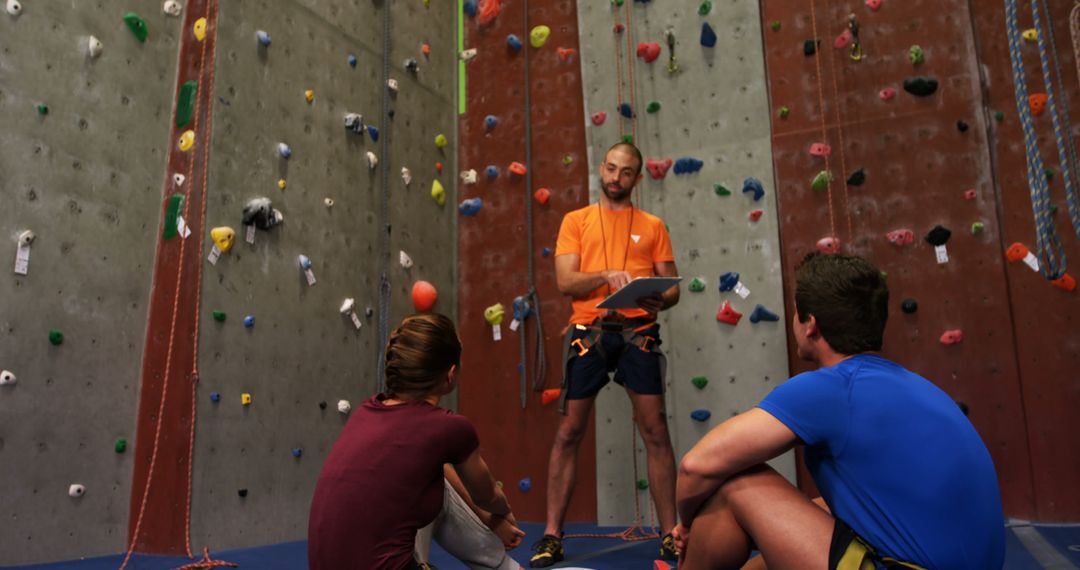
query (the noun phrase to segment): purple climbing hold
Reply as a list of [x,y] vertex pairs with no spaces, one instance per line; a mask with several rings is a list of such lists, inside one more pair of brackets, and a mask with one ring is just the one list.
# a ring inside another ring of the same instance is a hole
[[701,45],[705,47],[712,48],[716,46],[717,40],[717,36],[715,32],[708,22],[703,22],[700,40]]
[[519,37],[514,34],[509,34],[507,37],[507,43],[508,47],[514,51],[519,51],[523,45]]
[[779,316],[765,308],[763,305],[759,304],[758,303],[749,317],[750,323],[757,323],[761,321],[775,322],[779,320]]
[[682,174],[698,172],[704,165],[704,161],[691,157],[684,157],[676,160],[674,164],[674,174]]
[[736,272],[725,272],[720,276],[719,287],[720,292],[733,291],[739,282],[740,275]]
[[762,183],[754,177],[747,177],[744,181],[742,192],[744,193],[752,193],[754,202],[758,201],[763,197],[765,192]]
[[629,103],[622,103],[619,107],[619,111],[622,116],[626,118],[631,119],[635,116],[632,108]]
[[379,137],[379,132],[378,128],[372,125],[367,125],[367,130],[369,135],[373,141],[378,141]]
[[690,415],[693,420],[700,422],[704,422],[708,420],[711,416],[711,412],[707,410],[703,409],[693,410]]
[[467,199],[463,200],[459,206],[459,211],[461,215],[470,217],[476,215],[481,209],[483,204],[481,198],[477,197],[475,198]]

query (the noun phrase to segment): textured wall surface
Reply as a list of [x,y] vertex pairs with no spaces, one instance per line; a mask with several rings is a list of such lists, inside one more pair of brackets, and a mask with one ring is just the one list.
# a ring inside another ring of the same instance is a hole
[[[773,387],[785,379],[788,367],[780,279],[781,262],[770,149],[769,116],[757,2],[716,2],[709,14],[699,15],[697,2],[675,6],[630,2],[616,12],[608,3],[590,3],[580,8],[586,122],[593,113],[606,112],[604,124],[587,126],[593,201],[599,193],[596,168],[608,147],[632,132],[646,159],[697,158],[705,163],[698,173],[676,174],[673,167],[661,181],[646,175],[639,187],[641,207],[661,217],[669,226],[677,264],[684,279],[680,304],[661,315],[663,347],[668,359],[667,385],[669,424],[677,459],[714,425],[753,406]],[[639,437],[632,440],[632,409],[623,389],[611,383],[597,402],[598,518],[602,524],[630,524],[635,518],[635,492],[646,514],[647,492],[636,491],[633,462],[636,455],[638,478],[645,478],[645,453]],[[732,292],[719,292],[719,275],[736,271],[751,294],[745,300]],[[717,321],[715,314],[725,299],[745,315],[735,328]],[[650,64],[634,54],[640,42],[659,42],[660,57]],[[745,177],[760,179],[766,192],[759,202],[741,192]],[[780,316],[778,322],[750,323],[748,317],[758,303]],[[674,32],[678,72],[670,73],[666,31]],[[700,37],[706,21],[719,37],[714,48],[701,45]],[[618,105],[633,100],[637,126],[620,116]],[[774,466],[793,478],[794,471],[790,456],[777,459]],[[713,415],[705,423],[690,419],[692,410],[707,409]],[[706,283],[703,293],[689,292],[689,281],[697,276]],[[700,390],[690,380],[703,375],[709,382]],[[732,191],[730,196],[717,195],[716,183]],[[757,222],[749,218],[751,210],[764,210]],[[627,27],[623,34],[612,34],[617,23]],[[648,112],[652,102],[660,104],[656,112]]]
[[[117,552],[124,549],[140,363],[166,153],[175,72],[178,20],[163,16],[160,1],[138,0],[118,9],[87,9],[77,2],[25,2],[21,16],[0,15],[0,217],[4,270],[0,285],[0,367],[16,373],[18,384],[0,387],[0,509],[6,521],[0,542],[0,563],[15,563]],[[26,228],[36,232],[27,276],[14,275],[15,237]],[[140,44],[121,19],[127,9],[146,17],[150,38]],[[87,41],[93,34],[105,48],[95,60],[87,56]],[[50,328],[64,332],[64,344],[52,346],[47,338]],[[86,494],[77,500],[67,495],[69,484],[84,484]],[[127,439],[126,454],[114,453],[114,441]],[[34,111],[37,104],[48,105],[47,116]]]

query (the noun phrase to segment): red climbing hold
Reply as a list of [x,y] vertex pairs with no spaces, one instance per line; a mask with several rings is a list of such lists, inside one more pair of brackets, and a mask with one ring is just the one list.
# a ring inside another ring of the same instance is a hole
[[882,4],[882,0],[865,0],[865,4],[870,11],[875,11],[879,10]]
[[883,101],[888,101],[894,98],[896,94],[896,89],[889,87],[888,88],[884,88],[879,91],[879,98]]
[[829,255],[839,253],[841,247],[840,240],[834,237],[824,237],[817,241],[816,246],[817,250],[822,254]]
[[607,114],[603,111],[595,113],[591,117],[591,121],[595,126],[599,126],[603,124],[606,120]]
[[912,230],[908,229],[899,229],[888,232],[886,235],[887,240],[897,246],[902,246],[912,244],[914,241],[914,235]]
[[620,34],[625,30],[625,26],[620,23],[615,25],[613,30],[615,34]]
[[649,172],[652,178],[656,180],[664,178],[669,168],[672,166],[673,162],[671,159],[659,160],[654,160],[650,159],[646,161],[646,168]]
[[547,188],[539,188],[534,194],[534,198],[538,203],[542,205],[546,205],[550,199],[551,193]]
[[944,345],[953,345],[962,342],[963,338],[963,332],[959,329],[945,331],[938,340]]
[[435,169],[436,167],[437,172],[441,173],[443,169],[443,164],[440,162],[436,162]]
[[509,171],[514,175],[523,176],[526,174],[527,170],[526,166],[518,162],[512,162],[509,167]]
[[491,23],[499,14],[501,10],[501,0],[480,0],[479,5],[479,26],[485,26]]
[[969,189],[964,192],[964,198],[967,200],[973,200],[977,197],[977,193],[976,189],[972,188],[973,189]]
[[1059,278],[1050,281],[1051,285],[1070,292],[1075,290],[1077,285],[1075,279],[1069,274],[1065,273]]
[[821,157],[827,157],[831,155],[831,146],[827,144],[823,143],[813,143],[810,147],[810,154],[814,156]]
[[638,44],[636,55],[647,63],[651,63],[657,59],[661,52],[660,44],[656,42],[642,42]]
[[564,62],[568,62],[572,57],[575,53],[575,49],[571,48],[565,48],[559,47],[557,49],[557,53],[560,60]]
[[1006,253],[1007,260],[1010,262],[1022,261],[1029,253],[1029,248],[1018,242],[1012,244],[1007,248]]
[[734,326],[738,323],[742,316],[742,313],[738,312],[731,306],[730,301],[725,300],[718,312],[715,318],[719,321]]
[[750,221],[755,222],[759,221],[763,214],[763,210],[757,209],[750,212],[748,217]]
[[1049,97],[1043,93],[1037,93],[1029,96],[1029,102],[1031,111],[1033,115],[1038,116],[1044,112]]
[[420,280],[415,282],[412,291],[412,299],[416,312],[426,312],[431,310],[434,306],[437,300],[437,291],[433,285],[426,281]]
[[543,405],[547,405],[554,401],[559,400],[561,393],[561,389],[557,388],[551,389],[546,389],[542,391],[541,398],[541,402]]
[[841,49],[845,48],[849,46],[853,40],[853,36],[850,29],[845,29],[834,41],[833,47],[836,49]]
[[431,50],[431,46],[427,43],[423,43],[421,47],[421,51],[424,56],[430,56]]

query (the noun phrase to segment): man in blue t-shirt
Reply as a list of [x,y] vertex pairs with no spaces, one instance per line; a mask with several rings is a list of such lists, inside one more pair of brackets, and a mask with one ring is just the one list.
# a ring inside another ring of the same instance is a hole
[[[820,369],[793,377],[772,391],[757,407],[728,420],[708,433],[682,460],[676,491],[681,522],[674,534],[683,561],[679,569],[740,567],[754,548],[763,554],[751,564],[765,563],[771,568],[830,569],[904,568],[1001,569],[1004,556],[1004,521],[997,478],[992,460],[979,435],[953,400],[931,382],[880,356],[888,306],[888,291],[883,274],[866,260],[854,256],[810,254],[796,269],[795,315],[791,323],[799,358],[816,363]],[[812,501],[764,463],[797,445],[805,445],[805,462],[823,497]]]

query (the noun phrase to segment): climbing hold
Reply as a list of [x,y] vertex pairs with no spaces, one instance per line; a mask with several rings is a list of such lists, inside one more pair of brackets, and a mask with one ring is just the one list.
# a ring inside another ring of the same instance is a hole
[[1038,34],[1036,29],[1033,28],[1025,30],[1021,33],[1022,38],[1026,41],[1031,42],[1035,42],[1038,38]]
[[445,190],[443,186],[438,180],[434,180],[432,184],[431,196],[436,202],[440,206],[444,206],[446,202],[446,195]]
[[506,42],[509,49],[516,52],[520,50],[523,46],[522,42],[518,36],[514,34],[509,34],[506,39]]
[[477,13],[477,0],[466,0],[463,6],[463,10],[466,15],[470,17],[475,17]]
[[951,231],[941,225],[937,225],[931,229],[925,237],[927,242],[934,246],[941,246],[947,243],[951,236]]
[[252,328],[255,323],[255,317],[252,315],[246,315],[243,321],[243,326],[246,328]]
[[[740,281],[740,274],[737,272],[726,272],[721,274],[719,280],[719,292],[725,292],[735,290],[743,284]],[[746,290],[743,288],[739,290]]]
[[864,169],[860,168],[854,172],[848,177],[846,181],[847,185],[852,186],[858,187],[863,185],[866,180],[866,175]]
[[401,172],[401,176],[403,181],[406,186],[410,185],[412,180],[411,171],[406,167],[402,167]]
[[36,110],[38,111],[39,115],[47,115],[49,110],[47,105],[43,103],[36,105]]
[[646,112],[650,114],[654,114],[661,109],[661,104],[657,101],[653,101],[648,104],[646,108]]
[[485,169],[485,174],[488,179],[493,179],[497,178],[498,174],[498,168],[494,165],[488,165]]
[[443,134],[438,134],[434,140],[436,147],[441,149],[446,147],[448,145],[448,141],[447,137]]
[[411,257],[405,252],[402,249],[399,253],[399,262],[402,268],[409,269],[413,267],[414,263]]
[[283,215],[279,210],[272,208],[272,203],[268,198],[262,197],[250,199],[242,211],[242,221],[243,225],[253,225],[257,228],[263,230],[268,230],[275,226],[283,221]]
[[501,4],[502,0],[480,0],[479,7],[479,20],[478,22],[481,27],[486,26],[492,22],[499,14],[501,10]]
[[531,306],[523,296],[519,296],[514,298],[512,305],[513,319],[514,321],[523,322],[531,315],[532,310]]
[[703,0],[698,8],[698,13],[703,16],[707,15],[711,12],[712,4],[711,0]]
[[833,45],[834,49],[842,49],[847,47],[851,44],[854,39],[854,37],[850,29],[846,29],[835,38]]
[[277,146],[278,151],[280,156],[285,159],[290,159],[292,152],[291,147],[287,144],[283,142],[279,142]]
[[[459,59],[463,61],[468,61],[474,58],[478,54],[478,50],[476,48],[472,48],[459,52]],[[396,93],[397,87],[395,81],[393,89]]]
[[939,84],[936,79],[928,77],[916,76],[904,80],[903,86],[906,91],[917,96],[929,96],[936,92]]
[[962,133],[967,131],[969,129],[969,125],[964,121],[962,120],[958,120],[956,124],[958,131]]
[[649,483],[647,479],[639,479],[636,484],[638,490],[647,490],[649,486]]
[[469,185],[477,183],[478,175],[475,169],[471,169],[465,171],[460,174],[463,184]]
[[972,223],[971,228],[971,233],[974,235],[981,233],[985,230],[985,224],[979,221]]
[[407,72],[414,74],[418,72],[419,68],[417,60],[414,58],[408,58],[403,61],[403,66]]
[[779,316],[765,308],[762,304],[757,304],[749,317],[750,323],[757,323],[762,321],[771,322],[779,321]]
[[218,310],[213,310],[212,315],[213,319],[218,322],[224,322],[227,317],[226,312]]
[[883,101],[888,101],[894,98],[896,94],[896,90],[892,87],[888,87],[880,90],[878,94],[879,98]]
[[510,173],[518,176],[524,176],[528,170],[524,164],[517,162],[512,162],[509,166],[508,171],[509,169]]
[[16,383],[17,381],[15,374],[10,371],[6,370],[2,370],[0,373],[0,386],[7,385],[11,385]]
[[524,493],[526,493],[530,491],[532,487],[532,483],[531,478],[526,477],[520,480],[518,484],[519,490]]
[[438,173],[441,173],[443,169],[443,165],[440,161],[435,163],[435,168]]
[[784,119],[788,118],[790,114],[790,109],[786,106],[781,106],[778,110],[778,114],[779,118]]
[[925,56],[923,48],[917,44],[913,45],[909,48],[909,58],[910,62],[914,65],[922,64],[925,60]]
[[804,41],[803,47],[803,51],[805,56],[812,56],[816,53],[818,40],[814,39],[808,39]]
[[6,9],[9,15],[13,16],[17,16],[21,13],[22,9],[21,3],[16,0],[7,0]]
[[1040,116],[1044,111],[1049,98],[1046,93],[1036,93],[1029,96],[1029,104],[1031,112],[1034,116]]
[[966,200],[973,200],[977,197],[977,193],[976,189],[972,188],[964,191],[963,195]]
[[541,255],[546,258],[551,256],[553,250],[549,247],[543,247],[541,251]]
[[425,42],[421,44],[421,52],[425,57],[426,58],[430,56],[431,52],[431,45]]
[[271,43],[272,39],[270,35],[266,32],[262,30],[258,30],[256,33],[256,37],[259,44],[264,47],[268,47]]
[[417,280],[413,285],[411,294],[414,307],[417,313],[430,311],[435,305],[437,298],[437,291],[431,283],[421,280]]
[[195,138],[195,134],[193,130],[186,130],[181,136],[178,142],[178,146],[181,151],[185,152],[189,150],[194,146]]
[[716,46],[717,40],[717,36],[711,25],[707,22],[703,22],[700,38],[700,44],[705,47],[712,48]]
[[179,1],[175,0],[167,0],[163,5],[163,11],[166,15],[170,16],[175,17],[179,16],[182,10],[182,7]]
[[282,178],[280,179],[279,179],[277,184],[280,190],[285,190],[287,186],[287,182],[286,179]]
[[669,168],[672,166],[673,162],[671,159],[657,160],[650,159],[646,161],[646,168],[654,180],[658,180],[664,178]]
[[1001,122],[1003,121],[1005,117],[1005,113],[1001,111],[997,111],[994,116],[996,121]]
[[304,93],[305,98],[306,102],[310,104],[313,103],[315,96],[315,92],[311,89],[307,89]]
[[714,191],[716,195],[724,197],[727,196],[731,196],[731,191],[722,184],[716,183],[714,186]]
[[344,414],[348,414],[351,410],[351,404],[348,400],[342,399],[337,404],[337,409],[340,413]]
[[233,245],[235,236],[235,231],[230,227],[214,227],[210,233],[211,238],[219,250],[224,253],[230,251]]
[[541,205],[545,205],[549,202],[551,195],[550,189],[544,188],[540,188],[534,192],[533,196],[535,201]]
[[1051,285],[1053,286],[1070,292],[1075,290],[1077,286],[1076,281],[1072,276],[1065,272],[1061,277],[1050,281]]
[[325,197],[323,203],[324,201],[324,205],[328,208],[332,207],[334,204],[334,200],[329,197]]
[[358,60],[355,54],[351,53],[349,53],[347,57],[347,62],[349,66],[354,68],[357,66]]
[[901,301],[901,310],[906,314],[914,314],[918,309],[918,305],[916,299],[907,298]]
[[325,410],[326,409],[328,404],[327,403],[326,401],[320,401],[318,404],[318,405],[321,410]]
[[221,398],[221,397],[220,393],[216,392],[211,392],[209,396],[211,401],[211,402],[216,403],[220,402]]
[[484,311],[484,317],[487,323],[493,326],[501,324],[503,319],[505,310],[503,305],[501,303],[497,303],[488,307]]
[[123,16],[123,19],[138,41],[144,43],[148,36],[148,28],[146,23],[139,15],[134,12],[129,12]]
[[178,231],[177,220],[184,201],[184,195],[178,192],[173,194],[169,197],[167,202],[163,232],[163,238],[167,240],[177,235]]
[[882,4],[882,0],[865,0],[865,4],[870,11],[875,11],[879,10]]
[[591,121],[593,125],[598,126],[602,125],[606,121],[607,116],[606,112],[600,112],[594,113],[591,117]]
[[691,412],[690,416],[694,420],[700,422],[704,422],[708,420],[711,416],[711,412],[707,410],[703,409],[699,409]]
[[573,56],[576,52],[576,49],[570,48],[558,47],[556,51],[560,61],[564,62],[568,62]]
[[48,337],[49,341],[52,345],[57,346],[63,343],[64,337],[63,333],[56,329],[51,329],[48,333]]
[[248,490],[245,488],[241,489],[238,489],[238,496],[242,498],[245,498],[248,494]]
[[354,133],[361,134],[364,132],[365,126],[363,123],[363,119],[362,115],[355,113],[347,113],[344,118],[344,123],[345,129]]
[[759,221],[763,214],[763,210],[759,209],[756,209],[751,211],[748,215],[748,219],[753,222]]
[[619,111],[622,116],[629,119],[634,118],[635,114],[630,104],[626,103],[622,103],[619,107]]
[[391,78],[387,80],[386,85],[391,94],[397,94],[399,90],[399,86],[396,79]]
[[952,330],[946,330],[939,339],[940,343],[947,346],[960,343],[963,339],[963,332],[959,329],[954,329]]
[[201,17],[196,20],[193,25],[193,34],[196,40],[200,42],[204,40],[206,36],[207,22],[206,17]]
[[831,172],[824,170],[816,175],[812,182],[812,189],[815,191],[822,191],[826,190],[833,179],[833,176]]
[[683,174],[692,173],[700,171],[704,164],[702,160],[691,157],[682,157],[675,161],[674,166],[674,174]]
[[95,58],[98,57],[103,49],[103,45],[101,41],[94,36],[89,36],[87,44],[88,53],[91,58]]
[[903,246],[912,244],[914,241],[914,233],[909,229],[899,229],[888,232],[886,235],[887,240],[891,243],[898,246]]
[[190,121],[193,115],[198,85],[195,80],[189,80],[182,85],[177,98],[175,126],[179,129],[187,125]]
[[690,292],[699,293],[704,291],[706,287],[704,280],[696,277],[690,281],[688,285],[688,289]]
[[835,254],[839,252],[841,248],[841,244],[839,239],[835,237],[829,236],[830,237],[825,237],[818,240],[815,245],[817,250],[821,253],[827,255]]
[[621,23],[617,23],[614,27],[613,29],[614,33],[619,34],[620,34],[625,30],[625,26]]
[[494,129],[498,123],[498,119],[493,115],[487,115],[485,118],[485,127],[489,130]]
[[475,198],[465,199],[460,203],[458,208],[461,215],[469,217],[474,216],[480,211],[483,205],[482,199],[478,197],[473,197]]
[[831,146],[827,144],[823,143],[813,143],[810,147],[809,151],[812,156],[823,157],[829,157],[831,154]]
[[85,486],[81,484],[73,484],[69,486],[69,491],[68,493],[70,497],[77,498],[81,497],[85,492]]
[[733,326],[737,325],[743,314],[734,309],[731,305],[730,301],[725,300],[717,313],[716,317],[717,321]]
[[1019,261],[1028,256],[1034,257],[1030,252],[1026,246],[1018,242],[1015,242],[1008,247],[1005,253],[1008,261],[1013,262]]
[[369,167],[369,169],[375,169],[378,163],[378,158],[373,151],[367,151],[365,154]]
[[252,402],[252,398],[251,394],[247,393],[242,393],[241,396],[241,404],[245,406],[249,406]]
[[661,47],[659,43],[655,42],[642,42],[638,44],[636,51],[636,55],[647,63],[651,63],[657,59],[661,52]]
[[296,447],[297,448],[292,448],[291,452],[294,458],[300,458],[302,454],[302,448]]
[[551,29],[545,25],[540,25],[533,28],[530,33],[530,43],[533,48],[541,48],[547,41],[551,33]]
[[700,390],[704,388],[708,383],[708,379],[704,376],[696,376],[691,379],[691,383]]
[[173,178],[174,183],[178,186],[182,186],[186,179],[184,175],[180,173],[174,173]]

